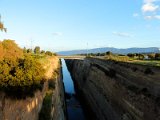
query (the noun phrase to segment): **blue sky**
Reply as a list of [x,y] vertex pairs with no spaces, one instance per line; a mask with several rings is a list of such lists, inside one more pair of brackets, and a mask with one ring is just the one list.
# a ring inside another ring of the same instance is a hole
[[160,0],[94,0],[0,0],[0,12],[2,19],[9,32],[5,33],[0,32],[0,39],[12,39],[16,41],[21,47],[27,46],[27,48],[37,45],[46,50],[51,50],[56,51],[78,49],[105,47],[127,48],[132,47],[160,47]]

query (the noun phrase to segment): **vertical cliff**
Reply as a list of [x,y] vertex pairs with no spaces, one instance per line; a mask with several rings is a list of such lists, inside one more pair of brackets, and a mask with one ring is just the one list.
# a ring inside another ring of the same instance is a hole
[[129,63],[110,61],[95,59],[91,59],[79,60],[66,60],[68,67],[70,71],[75,84],[76,88],[82,99],[90,109],[95,117],[95,119],[102,120],[159,120],[160,118],[160,73],[160,68],[144,66],[140,65],[136,65]]
[[37,120],[38,118],[38,114],[41,109],[42,104],[44,96],[45,96],[45,92],[47,88],[47,82],[46,84],[45,82],[44,87],[42,91],[37,91],[34,96],[35,97],[28,97],[25,99],[13,99],[6,97],[7,96],[3,93],[0,93],[0,120]]
[[[46,81],[43,86],[43,87],[42,91],[38,90],[35,92],[33,97],[27,97],[24,99],[15,99],[11,98],[8,96],[6,96],[4,92],[0,92],[0,120],[38,120],[39,118],[39,113],[41,110],[43,102],[44,99],[48,90],[48,82],[49,80],[53,80],[55,83],[55,89],[53,89],[52,99],[51,112],[50,114],[52,119],[55,120],[65,120],[66,118],[65,114],[64,89],[61,71],[61,67],[60,69],[59,66],[59,60],[56,56],[55,58],[49,58],[49,62],[44,67],[48,68],[47,72],[45,73]],[[57,77],[53,76],[54,71],[56,71],[58,70],[61,72],[57,72],[60,73],[56,75]]]
[[64,92],[65,94],[64,89],[63,77],[61,69],[63,68],[60,69],[60,73],[58,77],[57,79],[56,77],[55,89],[54,94],[52,100],[52,106],[53,104],[51,113],[52,119],[53,120],[66,120],[67,116],[66,118],[66,108],[65,97]]

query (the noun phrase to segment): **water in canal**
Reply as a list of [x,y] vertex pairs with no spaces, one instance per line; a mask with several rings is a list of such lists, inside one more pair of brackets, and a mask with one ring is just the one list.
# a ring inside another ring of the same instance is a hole
[[68,120],[86,120],[85,117],[82,107],[79,101],[76,97],[76,93],[74,87],[73,81],[68,70],[64,59],[61,59],[62,63],[62,67],[63,79],[65,89],[66,97],[67,110],[68,116]]

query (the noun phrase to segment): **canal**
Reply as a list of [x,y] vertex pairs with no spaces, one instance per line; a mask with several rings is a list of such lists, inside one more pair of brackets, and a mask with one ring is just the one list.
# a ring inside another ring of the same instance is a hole
[[80,103],[77,97],[75,96],[77,96],[75,91],[73,81],[70,74],[68,70],[64,59],[61,59],[62,65],[63,80],[65,89],[65,93],[66,99],[67,108],[68,120],[86,120],[86,118],[84,112]]

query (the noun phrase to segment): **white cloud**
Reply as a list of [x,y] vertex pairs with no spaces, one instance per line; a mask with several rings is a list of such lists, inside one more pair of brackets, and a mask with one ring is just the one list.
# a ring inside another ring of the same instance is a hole
[[159,6],[152,3],[147,3],[142,6],[142,11],[145,12],[153,12],[159,9]]
[[114,35],[122,37],[132,37],[132,35],[128,33],[122,32],[112,32]]
[[60,32],[54,32],[53,35],[56,36],[61,36],[64,35]]
[[160,20],[160,15],[156,15],[153,17]]
[[160,9],[160,5],[158,4],[157,4],[160,0],[143,0],[144,2],[141,9],[142,10],[144,19],[148,20],[152,20],[155,19],[160,20],[160,15],[156,14],[158,13]]
[[160,20],[160,15],[148,15],[143,17],[148,20],[156,19]]
[[144,3],[151,3],[157,0],[144,0]]
[[147,15],[148,16],[144,16],[144,17],[146,20],[150,20],[154,18],[153,16]]
[[160,1],[160,0],[144,0],[144,3],[151,3]]

